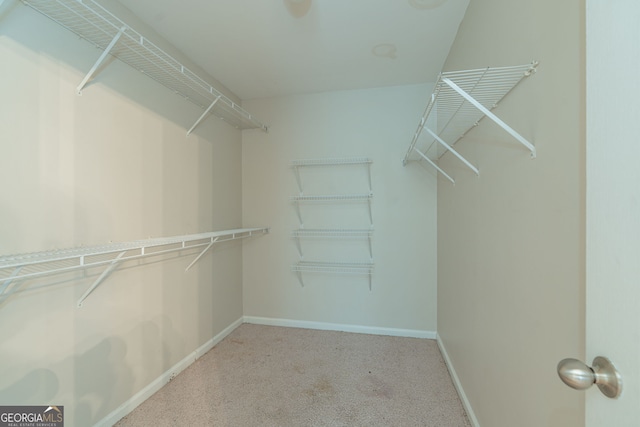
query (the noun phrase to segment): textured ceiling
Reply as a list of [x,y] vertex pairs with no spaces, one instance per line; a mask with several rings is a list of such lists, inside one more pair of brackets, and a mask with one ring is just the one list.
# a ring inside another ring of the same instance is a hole
[[470,0],[118,0],[126,7],[242,99],[269,97],[303,93],[434,82],[444,63],[468,4]]

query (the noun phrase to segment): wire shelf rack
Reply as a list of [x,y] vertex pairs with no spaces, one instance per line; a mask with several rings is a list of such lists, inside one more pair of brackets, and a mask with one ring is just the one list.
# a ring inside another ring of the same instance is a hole
[[292,236],[298,238],[370,238],[373,234],[373,229],[299,229],[292,232]]
[[372,263],[343,263],[321,262],[316,262],[300,261],[292,266],[292,271],[296,273],[302,286],[305,286],[302,277],[302,273],[327,273],[336,274],[359,275],[369,275],[369,287],[371,290],[371,277],[373,272],[374,264]]
[[304,256],[304,253],[302,249],[301,239],[307,239],[311,238],[322,239],[364,239],[368,240],[369,251],[370,259],[373,260],[372,243],[373,229],[300,229],[292,231],[292,237],[296,239],[296,243],[301,260]]
[[343,201],[341,202],[350,201],[368,201],[373,197],[373,193],[369,193],[365,194],[356,194],[334,195],[324,195],[292,196],[292,201],[297,202],[320,202]]
[[[506,95],[521,81],[535,72],[538,62],[528,64],[508,67],[499,67],[447,72],[442,72],[439,76],[429,102],[425,110],[403,161],[405,165],[412,160],[425,160],[451,181],[456,181],[438,166],[436,161],[449,151],[478,175],[478,170],[452,147],[485,117],[489,117],[530,151],[533,158],[537,155],[534,146],[491,112]],[[420,141],[425,129],[427,138]]]
[[[268,128],[243,108],[191,71],[178,61],[93,0],[21,0],[26,4],[104,51],[92,69],[78,88],[79,93],[108,53],[134,68],[152,78],[172,91],[220,118],[239,129],[260,129],[266,132]],[[188,133],[201,121],[202,116]]]
[[352,157],[350,158],[336,158],[314,159],[305,159],[293,160],[291,163],[292,166],[322,166],[345,165],[371,164],[372,160],[368,158],[360,157]]
[[352,194],[330,195],[312,195],[306,196],[302,195],[290,197],[295,206],[301,228],[304,226],[303,216],[300,207],[300,203],[312,203],[353,202],[367,202],[370,222],[371,226],[373,227],[372,205],[373,193],[368,193],[364,194]]
[[102,274],[77,302],[80,307],[85,298],[121,263],[127,261],[197,248],[203,248],[199,254],[185,270],[189,270],[214,244],[226,241],[240,239],[264,234],[269,232],[269,228],[245,228],[160,238],[156,238],[120,243],[110,243],[105,245],[55,250],[13,255],[0,256],[0,301],[4,301],[11,284],[23,280],[97,267],[106,267]]
[[348,157],[346,158],[333,158],[311,159],[304,159],[294,160],[290,163],[294,170],[299,190],[301,195],[304,191],[304,187],[302,177],[300,171],[300,167],[331,166],[366,165],[367,169],[369,186],[370,193],[372,190],[371,169],[370,165],[374,162],[370,159],[365,157]]

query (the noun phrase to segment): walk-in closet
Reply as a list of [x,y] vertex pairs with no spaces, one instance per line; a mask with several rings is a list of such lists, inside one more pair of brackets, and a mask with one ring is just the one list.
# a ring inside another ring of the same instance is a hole
[[0,0],[0,323],[0,415],[19,424],[29,411],[59,426],[203,425],[254,426],[381,426],[584,427],[586,401],[598,390],[574,391],[559,380],[556,365],[567,357],[589,362],[597,355],[586,349],[587,192],[586,1],[453,0]]

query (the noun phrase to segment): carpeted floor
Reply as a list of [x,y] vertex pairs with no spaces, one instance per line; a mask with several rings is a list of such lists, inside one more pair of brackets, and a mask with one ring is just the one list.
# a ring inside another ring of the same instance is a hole
[[426,426],[463,427],[470,426],[435,341],[429,340],[243,324],[129,415],[118,422],[115,426],[226,426],[239,427],[296,426]]

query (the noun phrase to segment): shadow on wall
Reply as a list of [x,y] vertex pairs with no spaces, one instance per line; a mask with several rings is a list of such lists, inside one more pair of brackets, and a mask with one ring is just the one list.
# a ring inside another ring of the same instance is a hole
[[98,421],[98,414],[108,413],[113,404],[112,399],[123,392],[131,393],[134,380],[131,374],[131,369],[125,364],[126,342],[119,337],[109,337],[85,352],[51,365],[49,369],[35,369],[0,391],[0,400],[3,404],[42,405],[63,405],[67,407],[67,420],[70,425],[91,425]]
[[[35,405],[65,405],[68,425],[87,426],[97,423],[146,385],[175,364],[172,360],[171,348],[176,348],[175,342],[184,344],[181,334],[174,328],[170,319],[164,315],[150,321],[143,322],[123,336],[113,336],[105,338],[87,350],[44,368],[35,369],[0,390],[0,403],[8,405],[16,404]],[[134,369],[139,373],[140,378],[134,377]],[[143,365],[141,369],[132,365]],[[176,353],[182,349],[177,347]]]

